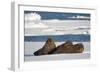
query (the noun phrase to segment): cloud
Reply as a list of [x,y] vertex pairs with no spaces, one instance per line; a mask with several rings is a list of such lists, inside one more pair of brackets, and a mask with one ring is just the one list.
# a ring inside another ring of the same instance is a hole
[[40,21],[41,20],[41,16],[37,13],[33,12],[35,13],[29,13],[25,14],[25,21]]

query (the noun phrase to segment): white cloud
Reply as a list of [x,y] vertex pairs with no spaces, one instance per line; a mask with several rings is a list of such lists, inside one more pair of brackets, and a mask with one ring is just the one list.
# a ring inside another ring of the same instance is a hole
[[47,28],[49,27],[44,24],[39,21],[41,21],[41,17],[38,13],[34,12],[35,13],[29,13],[25,14],[25,28]]
[[37,13],[36,12],[32,13],[29,13],[25,14],[25,21],[40,21],[41,20],[41,16]]

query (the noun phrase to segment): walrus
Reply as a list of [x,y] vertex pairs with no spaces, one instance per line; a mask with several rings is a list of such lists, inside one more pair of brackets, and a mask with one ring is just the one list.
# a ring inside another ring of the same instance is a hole
[[73,49],[72,53],[82,53],[84,51],[84,47],[82,43],[78,43],[78,44],[73,45]]
[[56,49],[52,51],[48,54],[61,54],[74,53],[82,53],[84,51],[84,47],[82,43],[79,43],[74,45],[70,42],[65,42],[67,43],[62,44],[55,48]]
[[75,53],[82,53],[84,51],[84,47],[82,43],[78,43],[73,45],[74,44],[70,41],[66,41],[66,42],[62,44],[57,46],[57,48],[54,42],[51,38],[48,38],[46,42],[43,47],[35,52],[34,53],[35,56],[41,55],[45,55],[49,54],[47,55],[54,54],[62,54]]
[[66,42],[60,45],[50,52],[49,54],[56,54],[67,53],[71,52],[72,48],[71,48],[73,45],[73,43],[69,41]]
[[56,46],[54,42],[51,38],[48,38],[46,42],[43,47],[35,52],[34,53],[35,56],[42,55],[46,55],[54,49],[56,48]]

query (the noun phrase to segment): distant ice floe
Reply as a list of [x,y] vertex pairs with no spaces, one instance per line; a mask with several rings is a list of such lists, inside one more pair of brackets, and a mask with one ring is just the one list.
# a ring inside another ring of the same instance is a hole
[[41,31],[44,32],[45,34],[58,35],[64,35],[65,33],[61,31],[57,31],[54,29],[49,28],[47,29],[45,31],[45,29]]
[[76,19],[74,18],[79,19],[90,19],[90,17],[86,16],[82,16],[76,15],[78,16],[67,17],[69,18],[73,18]]
[[31,22],[33,23],[29,23],[25,24],[25,28],[47,28],[49,27],[42,23],[37,23]]
[[90,26],[73,26],[75,27],[71,26],[67,27],[68,26],[60,26],[62,27],[53,28],[57,30],[62,30],[60,31],[65,30],[77,30],[86,29],[90,29]]
[[[52,19],[48,20],[43,20],[41,21],[48,22],[54,22],[52,23],[57,22],[61,22],[63,20],[55,19]],[[65,21],[64,19],[63,21]]]

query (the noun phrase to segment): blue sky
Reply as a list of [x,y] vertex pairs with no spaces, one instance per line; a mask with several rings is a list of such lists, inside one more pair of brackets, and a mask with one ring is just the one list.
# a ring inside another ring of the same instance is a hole
[[51,12],[37,11],[24,11],[25,14],[30,13],[34,13],[34,12],[38,13],[41,17],[41,20],[49,20],[53,19],[64,20],[90,20],[90,14],[86,13],[71,13],[57,12]]

